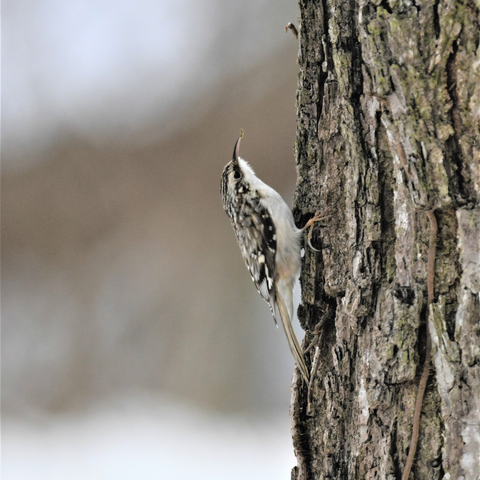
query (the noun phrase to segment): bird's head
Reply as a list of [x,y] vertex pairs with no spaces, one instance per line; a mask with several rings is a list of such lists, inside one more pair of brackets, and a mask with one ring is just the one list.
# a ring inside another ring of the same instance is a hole
[[225,208],[232,203],[236,203],[240,198],[249,193],[258,181],[258,179],[249,164],[239,156],[240,144],[243,137],[243,130],[241,130],[241,135],[237,140],[234,147],[232,159],[224,168],[221,180],[221,192],[222,202]]

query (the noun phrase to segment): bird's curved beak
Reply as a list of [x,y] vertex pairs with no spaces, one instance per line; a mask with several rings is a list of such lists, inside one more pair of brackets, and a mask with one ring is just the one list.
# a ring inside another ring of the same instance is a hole
[[241,139],[243,138],[243,130],[241,130],[241,133],[235,144],[232,160],[235,163],[237,163],[239,154],[240,146]]

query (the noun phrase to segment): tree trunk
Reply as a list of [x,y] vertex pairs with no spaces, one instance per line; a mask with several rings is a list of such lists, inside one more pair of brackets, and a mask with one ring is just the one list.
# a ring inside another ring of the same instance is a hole
[[[383,0],[372,3],[349,0],[300,0],[298,122],[295,150],[298,177],[293,210],[299,227],[317,210],[330,214],[323,227],[316,226],[312,242],[322,253],[306,248],[301,278],[302,301],[297,314],[306,333],[307,362],[319,359],[308,402],[308,390],[299,376],[294,378],[291,409],[292,431],[298,466],[292,470],[292,479],[400,479],[404,473],[412,437],[416,399],[425,359],[430,367],[419,423],[419,438],[409,479],[480,479],[480,202],[480,4],[478,0],[425,2]],[[428,278],[433,279],[433,291],[428,289]]]

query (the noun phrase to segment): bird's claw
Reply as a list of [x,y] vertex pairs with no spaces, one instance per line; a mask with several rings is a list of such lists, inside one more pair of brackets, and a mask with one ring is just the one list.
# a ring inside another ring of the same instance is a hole
[[[321,216],[319,212],[316,212],[314,216],[309,220],[303,228],[304,232],[308,227],[309,231],[307,241],[308,246],[314,251],[317,252],[322,251],[314,247],[313,246],[311,242],[313,233],[313,227],[315,223],[330,217],[333,215],[323,215]],[[330,209],[325,210],[328,212],[329,210]]]

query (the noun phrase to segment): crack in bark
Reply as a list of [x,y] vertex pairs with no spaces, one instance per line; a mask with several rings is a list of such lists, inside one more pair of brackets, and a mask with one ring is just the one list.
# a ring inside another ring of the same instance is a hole
[[456,58],[458,50],[458,38],[452,43],[452,51],[448,58],[446,65],[446,84],[452,103],[452,107],[449,112],[450,122],[453,128],[453,134],[446,140],[445,145],[448,160],[455,166],[454,172],[449,167],[449,185],[453,199],[459,205],[463,205],[471,201],[471,194],[465,174],[464,157],[460,141],[463,130],[463,123],[461,118],[459,105],[460,105],[457,87],[457,71]]
[[[332,71],[331,64],[331,46],[328,39],[328,8],[326,0],[321,0],[321,23],[323,26],[323,31],[320,32],[321,38],[321,52],[323,52],[323,58],[318,67],[318,87],[317,114],[317,125],[321,118],[323,109],[323,105],[325,86],[328,76],[328,72]],[[326,67],[324,71],[323,64],[326,63]]]
[[439,8],[439,4],[440,0],[435,0],[433,7],[433,22],[435,35],[436,39],[438,39],[440,35],[440,27]]

